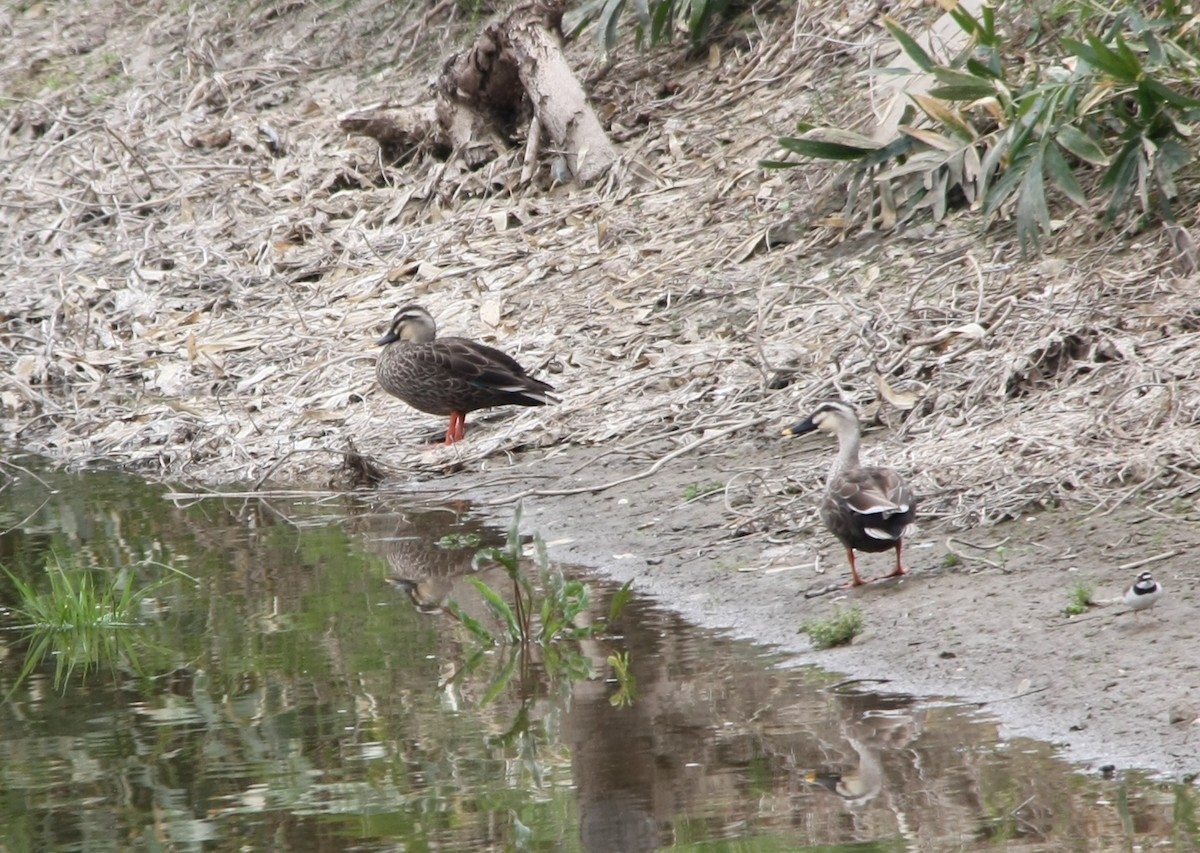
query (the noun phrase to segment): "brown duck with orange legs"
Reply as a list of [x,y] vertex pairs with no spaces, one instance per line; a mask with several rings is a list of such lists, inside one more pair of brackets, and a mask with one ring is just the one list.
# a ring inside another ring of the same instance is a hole
[[478,342],[459,337],[438,338],[435,321],[426,310],[416,305],[406,305],[394,315],[386,335],[375,343],[385,347],[377,362],[376,375],[381,388],[426,414],[450,417],[444,444],[450,445],[464,438],[466,415],[472,411],[504,405],[539,406],[558,401],[551,394],[552,386],[528,376],[522,366],[506,353]]
[[845,547],[852,574],[851,587],[864,583],[857,572],[855,551],[878,552],[894,549],[896,554],[895,569],[887,578],[907,573],[902,561],[903,540],[915,521],[916,501],[909,486],[899,474],[888,468],[861,465],[859,461],[860,427],[854,409],[840,402],[829,402],[821,405],[806,419],[784,430],[784,435],[798,435],[817,430],[837,435],[840,450],[829,472],[825,494],[820,507],[820,516],[826,526]]

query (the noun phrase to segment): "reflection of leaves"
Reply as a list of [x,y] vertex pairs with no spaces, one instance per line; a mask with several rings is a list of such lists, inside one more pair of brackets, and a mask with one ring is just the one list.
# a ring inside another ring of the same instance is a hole
[[495,677],[480,701],[480,706],[485,707],[490,704],[500,695],[504,692],[517,670],[522,658],[520,650],[514,649],[508,654],[502,669]]
[[[519,529],[521,513],[519,505],[504,547],[479,549],[472,562],[476,571],[487,563],[500,564],[513,583],[509,598],[476,576],[467,578],[502,627],[496,634],[465,612],[456,601],[449,601],[445,608],[483,646],[451,679],[457,680],[480,666],[485,651],[502,645],[505,653],[500,657],[496,674],[491,677],[480,705],[488,705],[503,693],[519,670],[522,685],[526,685],[526,667],[533,652],[552,688],[568,690],[574,682],[595,678],[592,661],[575,643],[608,634],[608,625],[617,618],[631,595],[631,580],[614,595],[607,615],[590,619],[591,587],[580,579],[567,577],[549,558],[544,541],[535,535],[533,545],[537,584],[536,588],[523,563]],[[627,700],[632,701],[632,678]]]
[[449,533],[438,539],[435,543],[436,547],[447,550],[461,550],[471,548],[478,548],[481,541],[479,534],[473,533]]
[[628,651],[614,653],[608,657],[607,662],[613,669],[618,685],[618,689],[610,698],[610,704],[614,707],[624,708],[631,706],[636,698],[636,680],[631,671]]
[[626,582],[614,596],[610,605],[608,621],[613,622],[618,618],[624,607],[632,595],[632,580]]
[[478,621],[465,612],[455,601],[451,600],[446,604],[445,609],[454,617],[460,621],[468,630],[487,646],[495,645],[496,639],[489,630]]
[[563,681],[569,684],[577,681],[588,680],[594,676],[591,661],[577,649],[571,646],[563,645],[555,645],[546,647],[542,662],[545,671],[552,681]]
[[[540,536],[534,536],[534,558],[540,589],[536,589],[522,566],[522,554],[519,530],[522,509],[518,507],[504,547],[480,549],[475,556],[472,564],[477,571],[486,563],[497,563],[505,570],[513,584],[512,603],[477,576],[468,578],[492,612],[508,630],[507,637],[495,637],[468,616],[453,601],[447,607],[473,634],[488,643],[507,641],[524,645],[536,643],[546,649],[556,641],[585,639],[607,633],[607,622],[615,619],[631,594],[629,582],[615,595],[607,621],[602,618],[594,624],[578,624],[579,618],[587,613],[590,603],[591,589],[584,581],[565,577],[559,567],[550,561],[544,541]],[[535,613],[539,624],[535,634],[533,625]]]
[[479,592],[488,606],[501,620],[504,625],[508,627],[510,640],[516,642],[521,641],[520,624],[513,610],[501,595],[477,577],[472,576],[467,579]]

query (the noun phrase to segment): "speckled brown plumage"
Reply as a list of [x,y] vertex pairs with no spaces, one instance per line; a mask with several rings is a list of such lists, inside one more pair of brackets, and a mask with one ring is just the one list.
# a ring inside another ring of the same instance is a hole
[[851,587],[863,583],[857,572],[854,551],[880,552],[892,549],[896,550],[896,568],[889,577],[903,574],[907,571],[902,564],[903,539],[915,520],[916,500],[909,486],[899,474],[889,468],[860,465],[858,457],[860,438],[859,421],[850,407],[838,402],[821,404],[807,419],[784,430],[784,435],[797,435],[819,429],[836,435],[839,439],[840,451],[829,473],[825,493],[820,506],[820,515],[823,522],[845,547],[852,574]]
[[551,394],[552,386],[528,376],[522,366],[507,354],[489,346],[461,337],[436,338],[436,324],[429,313],[417,305],[406,305],[394,315],[387,334],[376,342],[385,347],[377,362],[376,374],[380,387],[423,413],[451,417],[444,443],[451,444],[465,436],[465,415],[470,412],[501,405],[538,406],[557,401]]

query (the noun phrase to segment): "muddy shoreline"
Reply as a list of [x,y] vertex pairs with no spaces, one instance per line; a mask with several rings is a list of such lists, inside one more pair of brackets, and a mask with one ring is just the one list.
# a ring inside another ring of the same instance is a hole
[[[1065,757],[1097,772],[1105,766],[1148,769],[1179,780],[1200,772],[1200,725],[1169,722],[1172,710],[1200,705],[1194,612],[1196,579],[1188,576],[1188,552],[1196,537],[1156,514],[1133,508],[1114,520],[1061,509],[967,534],[925,525],[911,541],[911,575],[853,590],[813,595],[847,575],[838,544],[823,529],[807,528],[769,537],[722,538],[725,509],[719,495],[688,502],[682,497],[689,484],[728,478],[728,470],[701,457],[597,493],[524,497],[522,532],[542,534],[554,559],[590,567],[619,583],[633,579],[635,588],[702,626],[779,649],[795,664],[814,664],[851,678],[880,679],[880,689],[975,702],[1000,720],[1004,736],[1026,736],[1057,744]],[[524,484],[549,492],[634,475],[645,468],[607,459],[587,464],[587,452],[519,458],[511,468],[451,478],[459,495],[471,498],[500,525],[511,523],[511,498]],[[815,651],[798,626],[839,606],[857,606],[864,612],[865,631],[851,646]],[[1120,566],[1164,554],[1150,566],[1169,591],[1153,618],[1133,619],[1115,599],[1135,572]],[[798,454],[823,452],[815,442],[804,447],[753,440],[738,453],[746,461],[783,463]],[[1070,589],[1079,578],[1093,583],[1100,604],[1078,618],[1063,615]],[[959,554],[970,552],[963,542],[994,546],[947,567],[950,536]],[[867,555],[867,571],[881,573],[890,555]]]

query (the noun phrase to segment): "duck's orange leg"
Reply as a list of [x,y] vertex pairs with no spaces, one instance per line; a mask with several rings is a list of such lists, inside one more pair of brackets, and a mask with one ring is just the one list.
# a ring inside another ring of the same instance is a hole
[[446,446],[451,445],[458,441],[462,440],[465,435],[465,412],[453,411],[451,415],[444,442]]
[[846,552],[850,566],[852,575],[852,581],[845,587],[856,587],[864,583],[857,571],[854,550],[847,547]]
[[895,545],[896,559],[896,565],[894,571],[885,577],[895,577],[905,575],[908,570],[902,565],[902,550],[903,544],[902,540],[898,540]]

